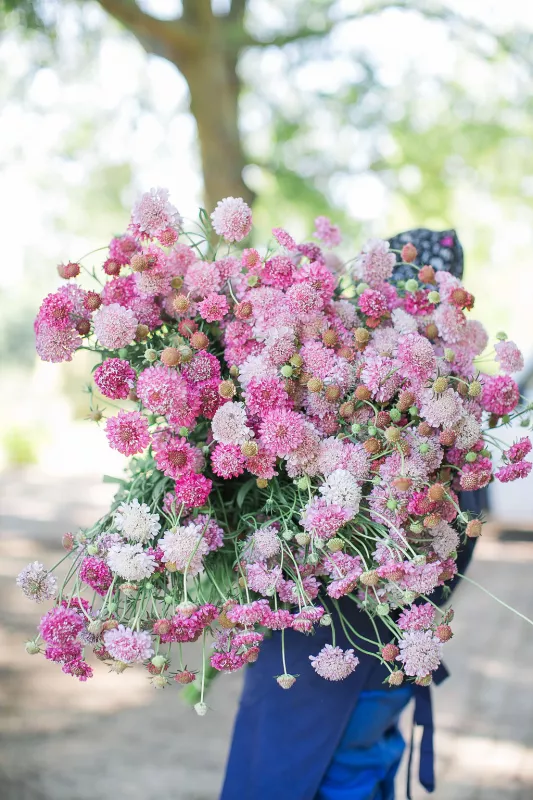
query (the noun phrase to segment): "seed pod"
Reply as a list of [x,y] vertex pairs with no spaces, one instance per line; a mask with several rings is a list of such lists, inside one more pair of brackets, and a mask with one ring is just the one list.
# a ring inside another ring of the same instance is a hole
[[220,396],[226,399],[231,399],[236,393],[236,388],[234,383],[230,380],[224,380],[219,384],[218,388],[218,392]]
[[367,387],[362,384],[360,384],[356,389],[354,394],[358,401],[366,401],[370,400],[371,396],[371,392]]
[[197,350],[205,350],[209,345],[209,340],[207,336],[201,331],[197,331],[192,335],[190,339],[190,343],[193,348]]
[[322,341],[326,347],[334,347],[338,342],[338,336],[337,332],[333,329],[328,329],[322,333]]
[[130,263],[131,269],[135,272],[142,272],[148,269],[150,265],[149,258],[145,255],[141,253],[135,253],[132,257]]
[[307,390],[313,393],[317,393],[321,391],[323,387],[323,383],[319,378],[311,377],[307,382]]
[[341,394],[341,388],[335,385],[327,385],[325,392],[326,399],[331,402],[335,402],[339,399]]
[[364,447],[367,453],[371,455],[375,455],[375,454],[379,453],[380,449],[381,449],[381,445],[378,439],[371,437],[364,442]]
[[254,441],[247,441],[241,445],[241,451],[244,456],[249,457],[253,457],[257,455],[258,449],[258,444]]
[[179,365],[181,361],[181,356],[178,349],[174,347],[166,347],[162,352],[160,358],[162,363],[169,367],[173,367]]

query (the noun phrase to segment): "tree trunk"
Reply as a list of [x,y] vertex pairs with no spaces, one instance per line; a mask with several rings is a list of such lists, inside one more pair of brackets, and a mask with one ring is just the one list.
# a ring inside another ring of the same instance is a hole
[[195,58],[179,65],[189,87],[191,112],[196,120],[204,181],[204,199],[207,212],[211,212],[218,201],[227,196],[241,197],[250,205],[255,197],[243,181],[243,170],[247,162],[243,151],[238,121],[239,80],[236,71],[236,59],[211,41],[208,46],[198,51]]

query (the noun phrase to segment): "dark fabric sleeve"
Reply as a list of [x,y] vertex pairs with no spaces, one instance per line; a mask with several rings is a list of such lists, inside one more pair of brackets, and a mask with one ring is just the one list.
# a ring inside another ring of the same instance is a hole
[[[420,228],[403,232],[389,239],[390,247],[395,250],[400,250],[406,243],[411,242],[416,248],[418,253],[413,265],[418,267],[428,264],[436,270],[446,270],[458,278],[462,278],[464,265],[464,256],[462,247],[455,230],[435,231]],[[416,271],[411,267],[403,265],[397,267],[393,278],[406,280],[416,275]],[[397,260],[401,260],[398,253]]]

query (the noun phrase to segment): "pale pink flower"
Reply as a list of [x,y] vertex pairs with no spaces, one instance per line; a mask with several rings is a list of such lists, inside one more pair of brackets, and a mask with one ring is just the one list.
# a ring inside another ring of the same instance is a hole
[[179,230],[182,224],[182,219],[177,209],[168,200],[169,194],[168,189],[160,188],[153,188],[148,192],[143,194],[134,206],[132,213],[132,223],[138,231],[151,237],[156,237],[168,228]]
[[400,653],[397,657],[398,661],[402,662],[404,671],[408,676],[425,677],[438,668],[441,660],[442,643],[431,631],[411,630],[404,634],[403,638],[399,640]]
[[120,624],[117,628],[105,631],[103,638],[106,649],[113,658],[127,664],[145,661],[153,655],[153,651],[152,642],[150,634],[144,631],[135,631]]
[[342,680],[346,678],[354,671],[360,661],[354,654],[353,648],[345,651],[338,647],[334,647],[327,643],[316,656],[309,656],[312,666],[319,676],[327,680],[334,681]]
[[132,310],[115,303],[101,307],[94,317],[94,331],[97,338],[101,345],[108,349],[113,350],[119,349],[131,343],[135,336],[138,322]]
[[507,340],[503,341],[499,341],[495,346],[496,356],[496,361],[500,364],[500,368],[506,373],[520,372],[524,366],[524,361],[522,353],[514,342]]
[[211,215],[211,219],[215,232],[229,242],[240,241],[246,237],[250,231],[252,226],[252,211],[242,198],[227,197],[219,202]]

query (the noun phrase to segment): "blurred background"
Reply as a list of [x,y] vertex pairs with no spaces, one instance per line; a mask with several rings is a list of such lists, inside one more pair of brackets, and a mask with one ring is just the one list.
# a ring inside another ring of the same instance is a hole
[[[67,680],[54,665],[25,655],[23,641],[33,633],[39,612],[14,588],[14,577],[31,558],[54,563],[63,532],[91,524],[108,504],[114,488],[101,482],[102,473],[120,474],[122,458],[108,449],[103,433],[87,422],[87,360],[54,366],[36,361],[31,324],[42,297],[58,286],[57,265],[100,247],[125,228],[135,195],[153,186],[167,186],[182,216],[194,217],[199,204],[211,210],[221,196],[242,196],[253,204],[258,239],[280,224],[299,238],[310,234],[315,215],[326,214],[343,227],[345,247],[353,253],[370,234],[384,237],[412,227],[456,228],[465,248],[467,288],[477,296],[473,316],[482,319],[492,336],[502,329],[523,348],[527,364],[521,379],[524,393],[533,401],[533,94],[533,5],[522,0],[468,0],[384,2],[369,0],[0,0],[0,141],[2,258],[0,331],[2,362],[0,457],[2,504],[0,635],[1,723],[0,794],[4,800],[105,800],[112,797],[205,800],[217,797],[239,688],[239,676],[224,677],[210,694],[210,715],[201,720],[171,691],[155,693],[142,674],[108,675],[102,666],[88,685]],[[533,657],[533,629],[469,584],[457,592],[456,638],[446,648],[457,677],[436,692],[439,766],[438,800],[530,800],[533,796],[533,703],[529,665]],[[491,517],[469,576],[532,617],[533,479],[493,490]],[[510,443],[520,434],[516,429],[504,432]],[[98,252],[84,263],[98,263]]]

